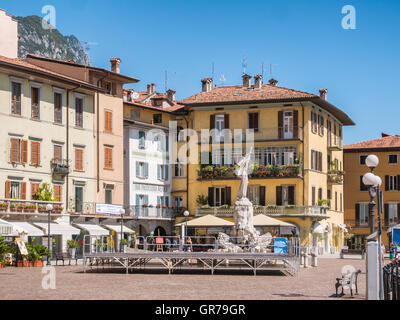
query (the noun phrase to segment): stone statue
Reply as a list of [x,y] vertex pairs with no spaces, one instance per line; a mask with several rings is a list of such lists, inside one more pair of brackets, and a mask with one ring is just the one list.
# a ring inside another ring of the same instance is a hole
[[251,149],[249,153],[238,163],[238,167],[236,170],[236,175],[241,178],[241,183],[235,204],[234,214],[235,226],[233,231],[233,235],[237,237],[241,237],[243,241],[248,238],[249,235],[254,238],[260,234],[255,230],[253,220],[253,205],[247,197],[248,179],[248,171],[251,155],[254,149]]

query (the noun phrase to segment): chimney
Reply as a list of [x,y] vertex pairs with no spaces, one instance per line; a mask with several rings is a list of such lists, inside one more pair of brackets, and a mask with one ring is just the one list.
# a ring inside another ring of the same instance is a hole
[[132,102],[133,98],[132,100],[132,95],[134,91],[133,89],[129,89],[125,92],[127,92],[127,101],[128,101]]
[[251,76],[247,74],[243,74],[242,78],[243,80],[243,87],[248,88],[252,87],[251,86]]
[[111,64],[111,71],[116,73],[120,73],[120,66],[121,60],[118,58],[113,58],[110,60]]
[[254,88],[257,89],[261,89],[262,87],[262,75],[255,75],[254,78]]
[[275,86],[277,85],[278,81],[278,80],[272,78],[272,79],[269,80],[269,84]]
[[205,78],[201,80],[202,84],[202,92],[210,92],[212,88],[212,80],[213,82],[212,78]]
[[153,82],[152,84],[148,84],[147,87],[147,94],[150,95],[154,93],[155,93],[155,85]]
[[170,88],[167,92],[167,98],[172,101],[175,101],[175,93],[177,92],[171,89]]
[[327,97],[328,89],[324,88],[322,89],[319,90],[319,91],[321,99],[326,100],[327,100]]
[[391,136],[390,134],[383,132],[382,131],[382,135],[381,133],[382,138],[386,137]]

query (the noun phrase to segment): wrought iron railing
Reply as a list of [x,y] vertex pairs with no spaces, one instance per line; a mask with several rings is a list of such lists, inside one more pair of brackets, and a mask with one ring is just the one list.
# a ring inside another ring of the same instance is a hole
[[53,173],[58,174],[65,175],[69,174],[69,169],[70,169],[68,161],[65,159],[61,159],[55,158],[51,160],[51,167],[53,171]]
[[398,261],[394,261],[383,268],[383,282],[384,296],[384,300],[400,300],[400,279],[399,266],[400,262]]
[[179,212],[179,208],[168,207],[158,206],[130,206],[128,211],[130,216],[133,217],[145,219],[173,219],[178,213]]

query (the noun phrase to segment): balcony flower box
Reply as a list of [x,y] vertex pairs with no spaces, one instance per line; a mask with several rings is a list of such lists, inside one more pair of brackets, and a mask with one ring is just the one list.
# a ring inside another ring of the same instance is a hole
[[24,212],[35,212],[36,208],[36,206],[34,205],[25,205],[24,208]]
[[60,213],[62,212],[64,208],[61,206],[54,206],[52,212],[56,213]]
[[20,204],[20,205],[17,206],[16,209],[17,212],[21,212],[25,209],[25,205]]
[[8,208],[8,204],[6,203],[1,203],[0,206],[0,211],[6,211]]
[[40,206],[39,205],[38,210],[40,213],[44,213],[48,211],[47,210],[45,206]]

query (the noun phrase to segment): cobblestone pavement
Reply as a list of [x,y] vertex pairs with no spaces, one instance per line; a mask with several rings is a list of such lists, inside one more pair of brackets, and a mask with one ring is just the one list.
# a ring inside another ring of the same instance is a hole
[[[127,275],[120,273],[89,273],[83,274],[83,266],[62,266],[56,267],[56,290],[42,290],[42,277],[41,268],[8,268],[0,269],[0,299],[6,300],[13,299],[49,299],[53,300],[78,299],[100,300],[105,299],[164,299],[168,300],[197,299],[203,300],[223,299],[243,300],[292,299],[339,299],[330,297],[335,291],[334,286],[336,278],[340,276],[343,265],[350,265],[363,271],[359,278],[359,295],[354,299],[365,299],[366,278],[365,273],[365,259],[319,259],[317,268],[301,269],[298,276],[292,277],[276,274],[261,275],[257,276],[247,275],[217,274],[213,276],[206,274],[172,274],[136,273]],[[349,293],[339,300],[351,299]]]

